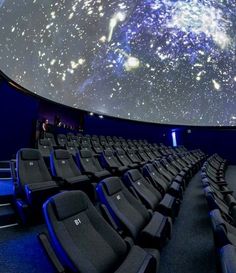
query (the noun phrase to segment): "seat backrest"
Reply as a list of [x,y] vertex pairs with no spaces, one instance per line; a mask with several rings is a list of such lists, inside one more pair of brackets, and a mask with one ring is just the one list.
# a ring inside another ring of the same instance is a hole
[[96,152],[94,153],[100,154],[104,151],[103,150],[102,146],[98,143],[94,143],[92,144],[93,150]]
[[79,161],[79,165],[80,165],[82,170],[86,172],[98,172],[103,170],[103,169],[100,164],[97,158],[96,158],[92,155],[91,151],[82,149],[77,155],[77,160]]
[[50,159],[51,167],[52,172],[54,176],[56,176],[60,177],[64,179],[71,178],[81,175],[81,173],[74,160],[71,154],[66,150],[55,150],[51,155]]
[[149,157],[143,149],[139,148],[138,151],[139,156],[143,159],[141,160],[148,161],[151,159]]
[[171,174],[167,169],[163,167],[161,163],[159,161],[155,161],[154,163],[153,161],[153,166],[155,167],[157,171],[161,173],[167,180],[168,178],[168,181],[172,181],[174,179],[174,175]]
[[148,182],[143,176],[138,169],[128,170],[124,175],[124,179],[127,185],[133,187],[136,192],[141,199],[147,206],[153,210],[155,210],[160,202],[162,198],[161,193],[156,190],[153,185]]
[[39,150],[26,148],[18,151],[17,156],[17,178],[19,186],[22,187],[27,184],[39,183],[42,182],[51,181],[52,179],[41,154]]
[[77,191],[71,191],[58,194],[51,198],[44,204],[43,209],[45,219],[50,238],[57,254],[62,261],[65,267],[70,269],[72,272],[89,273],[87,272],[94,273],[115,272],[124,259],[127,254],[128,250],[126,245],[122,238],[114,231],[100,215],[89,199],[83,192]]
[[59,145],[61,146],[65,146],[67,143],[67,139],[66,135],[62,134],[58,134],[60,135],[57,135],[57,140]]
[[117,159],[114,155],[112,151],[113,150],[108,149],[104,150],[104,151],[102,155],[103,161],[105,161],[105,165],[106,163],[109,167],[113,168],[111,167],[121,167],[122,165]]
[[165,192],[170,184],[170,182],[155,169],[153,165],[149,163],[150,164],[146,164],[143,168],[143,172],[144,176],[145,176],[149,177],[151,181],[155,184],[157,184],[161,186]]
[[97,192],[101,202],[107,207],[115,221],[120,228],[126,230],[135,240],[139,233],[147,223],[149,220],[150,216],[147,210],[127,189],[122,183],[118,177],[112,177],[102,180],[97,186]]
[[73,142],[69,142],[66,144],[66,148],[68,152],[74,156],[76,156],[76,154],[78,151],[77,147],[76,146]]
[[128,149],[127,152],[127,153],[129,157],[133,163],[137,163],[141,162],[141,160],[137,155],[135,152],[136,151],[132,149]]
[[67,139],[70,141],[72,137],[76,136],[71,132],[70,132],[68,133],[67,134]]
[[71,136],[70,138],[70,142],[74,143],[75,146],[79,146],[79,142],[78,137],[74,135],[75,136]]
[[38,144],[38,150],[40,151],[42,156],[45,157],[50,157],[51,152],[53,149],[52,145],[50,140],[46,139],[39,139]]
[[132,161],[130,159],[126,154],[123,149],[117,148],[116,151],[116,155],[119,160],[124,166],[129,166],[127,165],[132,164]]
[[45,132],[44,135],[44,139],[46,139],[50,141],[52,145],[53,146],[57,145],[56,144],[54,136],[52,133]]

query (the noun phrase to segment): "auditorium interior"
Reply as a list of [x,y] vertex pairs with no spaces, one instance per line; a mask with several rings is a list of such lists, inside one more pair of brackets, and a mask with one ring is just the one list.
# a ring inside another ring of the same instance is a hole
[[0,247],[0,273],[236,273],[236,5],[235,1],[197,0],[120,0],[16,1],[0,0]]

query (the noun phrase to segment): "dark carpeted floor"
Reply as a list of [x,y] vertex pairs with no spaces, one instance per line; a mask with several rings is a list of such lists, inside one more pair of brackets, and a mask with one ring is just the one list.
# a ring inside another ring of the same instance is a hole
[[16,227],[5,229],[0,230],[0,273],[55,273],[55,271],[43,250],[37,238],[37,234],[43,230],[43,226],[38,226],[25,229],[27,228]]
[[[185,192],[183,201],[179,215],[173,226],[173,232],[171,241],[162,249],[161,258],[160,273],[216,273],[216,261],[214,249],[214,245],[211,227],[208,215],[207,205],[204,197],[200,179],[200,171],[191,181]],[[0,230],[0,273],[54,273],[55,271],[50,263],[39,242],[36,236],[38,232],[43,231],[43,225],[26,229],[18,227]],[[227,178],[233,190],[233,182],[236,181],[236,166],[230,168],[227,172]],[[235,191],[236,193],[236,183],[234,183]]]
[[208,211],[201,183],[200,171],[190,182],[185,192],[179,215],[173,226],[173,233],[171,241],[168,244],[163,250],[161,254],[161,258],[160,273],[216,273],[216,260],[214,248],[214,244],[210,221],[208,217]]

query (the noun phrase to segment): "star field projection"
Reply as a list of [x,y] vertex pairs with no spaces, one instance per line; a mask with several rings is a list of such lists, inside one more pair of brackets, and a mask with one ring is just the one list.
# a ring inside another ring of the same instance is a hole
[[4,73],[26,88],[44,97],[73,107],[124,118],[162,123],[204,125],[236,125],[236,2],[229,0],[190,0],[186,1],[156,0],[105,0],[63,0],[59,1],[39,0],[0,0],[0,67]]

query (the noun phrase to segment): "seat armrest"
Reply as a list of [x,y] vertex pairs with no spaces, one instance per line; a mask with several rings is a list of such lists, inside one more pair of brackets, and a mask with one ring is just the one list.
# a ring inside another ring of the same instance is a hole
[[130,237],[125,237],[124,240],[129,250],[133,247],[134,243],[133,239]]
[[66,273],[65,269],[59,260],[55,252],[54,251],[50,242],[47,235],[45,233],[41,233],[37,236],[43,247],[51,261],[55,268],[57,273]]
[[148,212],[151,217],[153,216],[153,211],[150,209],[148,209]]
[[60,186],[64,186],[66,182],[66,180],[61,177],[57,176],[52,176],[52,179]]

